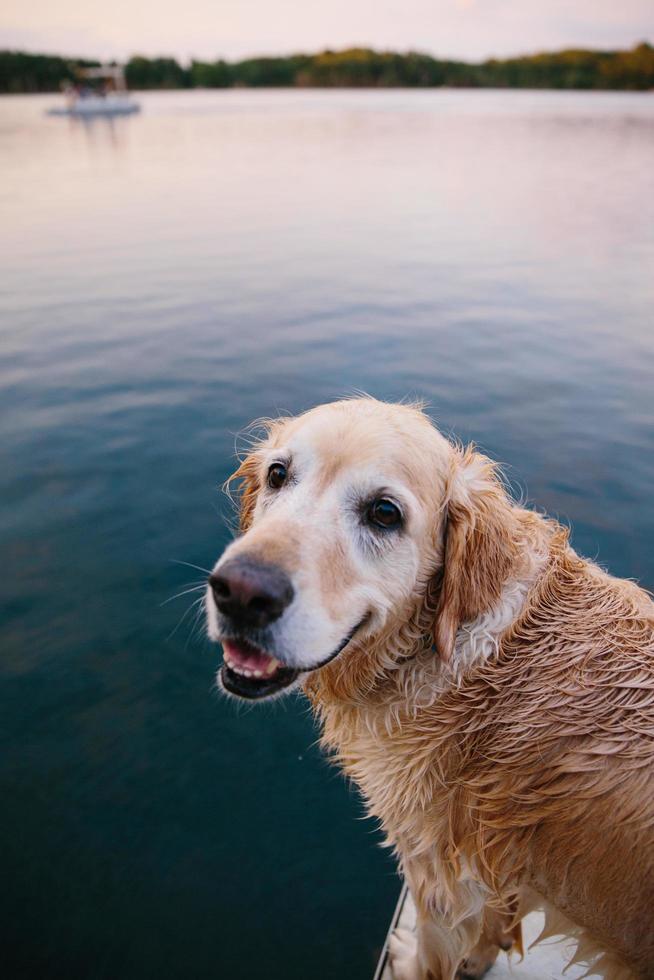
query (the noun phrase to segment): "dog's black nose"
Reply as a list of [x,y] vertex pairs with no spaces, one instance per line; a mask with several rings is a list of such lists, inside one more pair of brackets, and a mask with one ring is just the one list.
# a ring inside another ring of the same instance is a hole
[[283,570],[275,566],[244,557],[236,558],[228,561],[208,578],[218,610],[237,625],[254,628],[266,626],[278,618],[293,599],[294,591],[290,579]]

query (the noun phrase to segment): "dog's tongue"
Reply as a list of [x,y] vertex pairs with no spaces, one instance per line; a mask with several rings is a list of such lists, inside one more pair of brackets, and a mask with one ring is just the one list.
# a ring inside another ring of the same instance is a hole
[[244,641],[223,640],[224,659],[228,666],[238,671],[259,676],[271,676],[280,665],[279,661],[264,651]]

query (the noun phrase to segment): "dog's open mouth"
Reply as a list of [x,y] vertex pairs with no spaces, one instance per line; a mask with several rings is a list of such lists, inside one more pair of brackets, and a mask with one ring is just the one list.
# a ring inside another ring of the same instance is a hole
[[224,654],[224,661],[221,671],[221,681],[226,690],[242,698],[255,699],[267,697],[288,686],[297,678],[299,671],[288,667],[271,655],[244,640],[230,640],[224,639],[222,643]]

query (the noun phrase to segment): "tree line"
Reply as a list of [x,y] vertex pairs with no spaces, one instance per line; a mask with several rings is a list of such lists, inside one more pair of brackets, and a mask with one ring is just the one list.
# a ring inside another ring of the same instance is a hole
[[[186,66],[169,57],[151,58],[135,55],[124,66],[128,86],[133,89],[221,88],[240,87],[486,87],[515,88],[648,90],[654,88],[654,46],[644,42],[627,51],[600,51],[576,49],[504,59],[491,59],[478,63],[439,59],[423,53],[380,52],[364,48],[277,57],[260,57],[231,62],[220,60],[211,62],[194,60]],[[65,83],[74,81],[76,67],[99,65],[97,61],[0,50],[0,93],[55,92]]]

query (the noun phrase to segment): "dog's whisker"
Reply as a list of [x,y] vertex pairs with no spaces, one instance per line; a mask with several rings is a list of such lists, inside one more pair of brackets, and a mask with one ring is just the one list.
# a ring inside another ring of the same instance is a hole
[[190,642],[197,637],[203,620],[203,607],[201,604],[197,604],[197,606],[193,622],[185,644],[184,651],[186,653]]
[[211,570],[195,564],[185,561],[174,559],[169,559],[170,562],[181,565],[196,569],[208,575],[211,574]]
[[190,612],[200,603],[204,601],[204,596],[200,596],[192,603],[189,606],[185,611],[179,620],[177,624],[171,632],[166,638],[166,643],[173,637],[180,627]]
[[197,591],[202,590],[204,591],[207,587],[205,582],[204,584],[199,584],[178,593],[170,597],[161,603],[160,606],[161,607],[176,599]]

